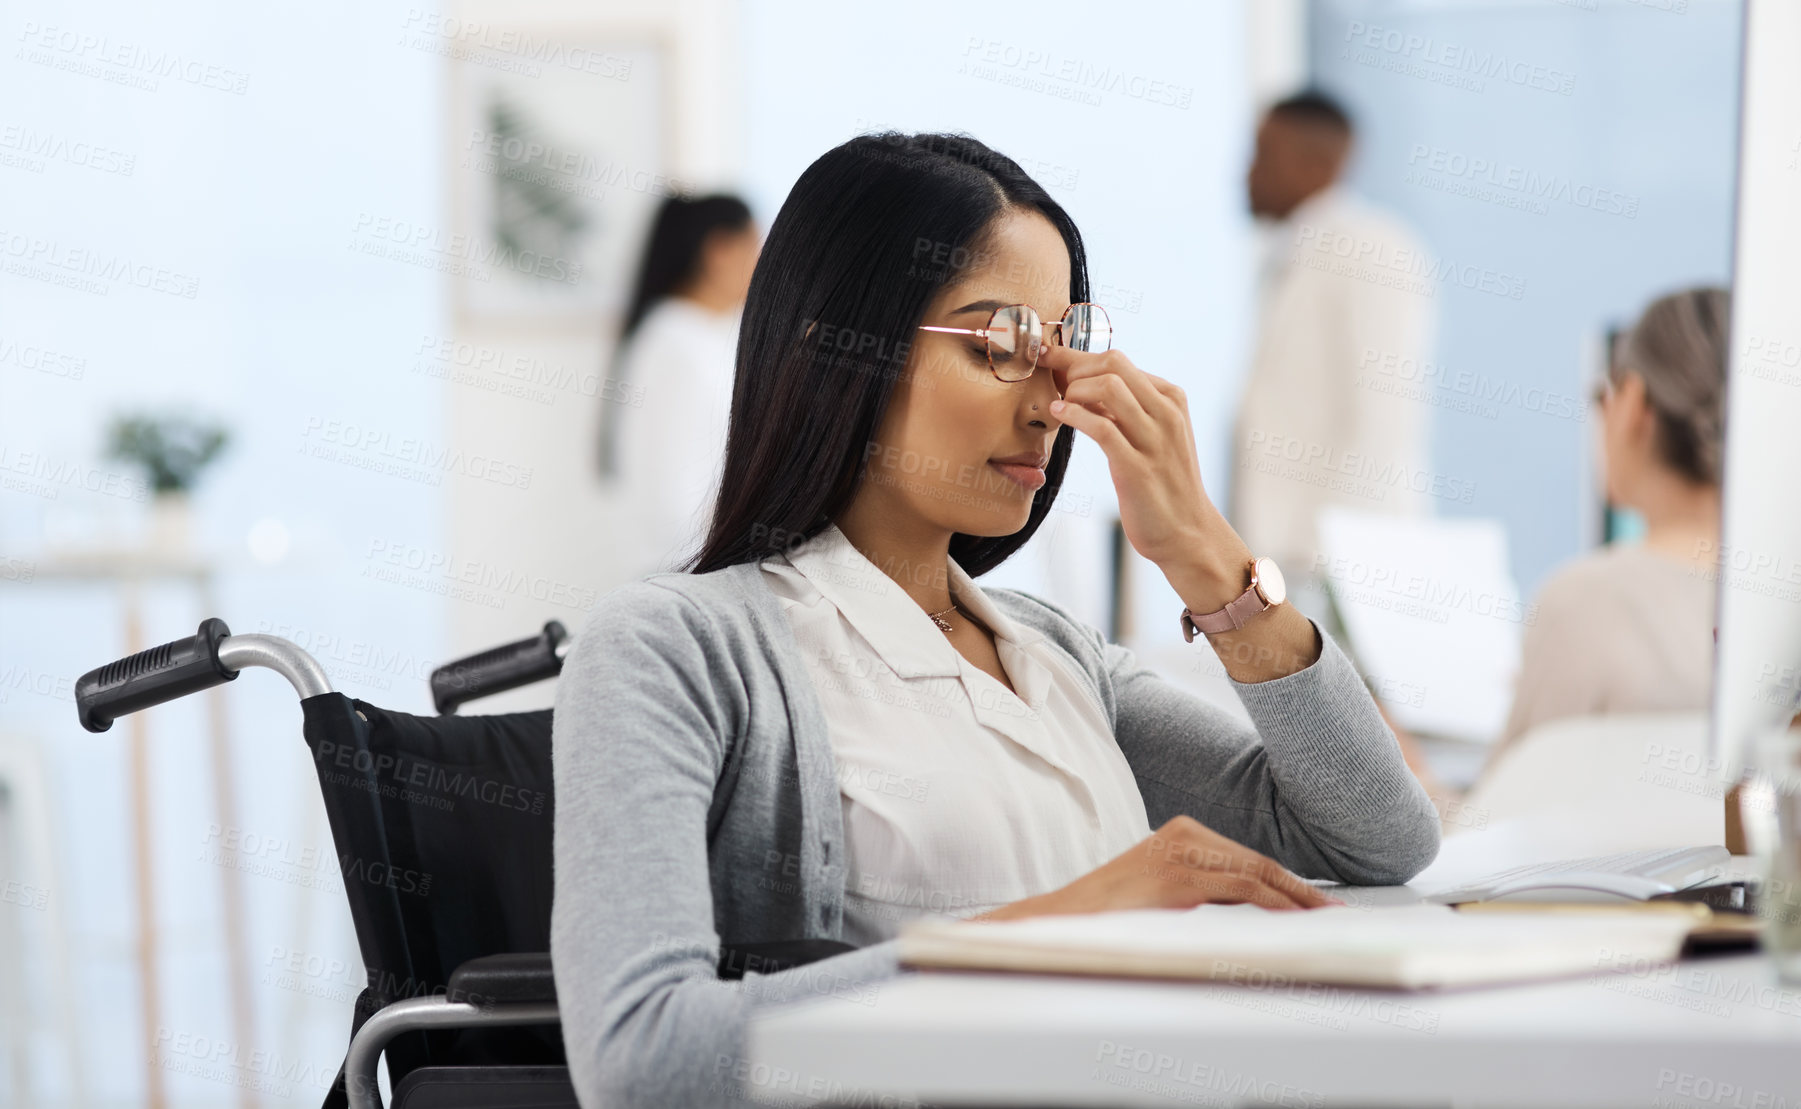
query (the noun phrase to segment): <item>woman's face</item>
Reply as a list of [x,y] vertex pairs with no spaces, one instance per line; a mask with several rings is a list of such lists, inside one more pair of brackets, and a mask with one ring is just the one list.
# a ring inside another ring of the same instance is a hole
[[702,267],[706,277],[724,292],[728,293],[735,303],[743,303],[761,250],[761,235],[755,223],[747,223],[742,229],[717,230],[709,234],[703,247]]
[[[914,334],[903,372],[873,442],[866,447],[868,466],[857,498],[873,498],[878,517],[978,536],[1006,536],[1024,528],[1060,423],[1048,409],[1060,394],[1049,370],[1040,368],[1027,380],[1003,383],[991,370],[982,336],[920,331]],[[968,262],[929,304],[922,324],[958,328],[983,329],[997,306],[1031,304],[1046,322],[1046,342],[1060,341],[1053,326],[1069,306],[1070,258],[1060,233],[1038,212],[1008,210],[993,225],[984,250],[967,254]]]

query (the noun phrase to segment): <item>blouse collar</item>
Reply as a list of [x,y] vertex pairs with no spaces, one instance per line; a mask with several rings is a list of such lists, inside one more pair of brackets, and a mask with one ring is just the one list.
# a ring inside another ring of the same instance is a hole
[[[835,523],[786,554],[787,561],[831,602],[899,677],[954,677],[960,673],[961,656],[931,618],[894,579],[917,573],[923,581],[934,571],[926,567],[890,566],[894,576],[875,564],[853,545]],[[1012,660],[1027,657],[1022,649],[1044,639],[1043,634],[1019,624],[1001,612],[954,559],[947,557],[950,592],[954,601],[971,612],[995,633],[997,651],[1023,701],[1038,704],[1050,675],[1040,665]]]

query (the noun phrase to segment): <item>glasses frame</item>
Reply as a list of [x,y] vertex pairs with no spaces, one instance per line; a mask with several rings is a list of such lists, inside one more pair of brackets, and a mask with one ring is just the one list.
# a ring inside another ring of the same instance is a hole
[[[991,371],[997,379],[1005,383],[1015,383],[1028,380],[1035,374],[1039,356],[1046,345],[1045,332],[1052,327],[1058,328],[1059,342],[1063,342],[1062,331],[1071,313],[1080,306],[1094,309],[1107,323],[1109,350],[1111,346],[1112,325],[1110,316],[1104,307],[1094,302],[1074,302],[1057,321],[1047,324],[1032,305],[1021,303],[1000,306],[992,310],[986,328],[962,328],[920,324],[917,330],[953,334],[979,335],[985,338],[985,349]],[[993,359],[993,335],[998,329],[993,325],[1001,313],[1011,309],[1022,309],[1028,314],[1027,321],[1038,320],[1038,349],[1030,355],[1028,372],[1022,377],[1011,379],[1002,376]]]

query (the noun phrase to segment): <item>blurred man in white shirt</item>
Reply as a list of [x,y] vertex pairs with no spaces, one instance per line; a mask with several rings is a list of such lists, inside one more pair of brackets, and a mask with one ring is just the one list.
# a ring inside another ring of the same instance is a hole
[[1271,223],[1261,275],[1261,317],[1255,354],[1238,412],[1230,503],[1232,522],[1257,554],[1272,557],[1284,568],[1292,601],[1313,616],[1323,612],[1316,516],[1328,504],[1404,514],[1429,513],[1434,482],[1429,463],[1430,404],[1398,383],[1418,375],[1429,356],[1434,316],[1434,282],[1419,276],[1426,254],[1401,221],[1354,198],[1338,182],[1352,148],[1353,126],[1343,109],[1323,94],[1308,92],[1277,102],[1261,121],[1247,184],[1252,215]]

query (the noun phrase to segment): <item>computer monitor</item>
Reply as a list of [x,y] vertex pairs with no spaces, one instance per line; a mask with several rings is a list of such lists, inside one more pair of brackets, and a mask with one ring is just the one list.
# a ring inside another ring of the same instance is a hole
[[[1725,784],[1737,781],[1752,756],[1754,737],[1785,724],[1795,715],[1801,663],[1801,5],[1789,0],[1749,0],[1746,15],[1727,412],[1721,545],[1713,563],[1719,575],[1718,640],[1711,729],[1713,762]],[[1769,835],[1768,805],[1752,803],[1743,807],[1751,847],[1761,852],[1759,837]]]

